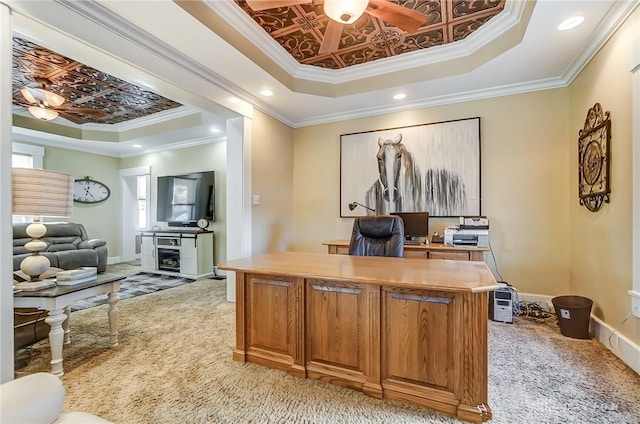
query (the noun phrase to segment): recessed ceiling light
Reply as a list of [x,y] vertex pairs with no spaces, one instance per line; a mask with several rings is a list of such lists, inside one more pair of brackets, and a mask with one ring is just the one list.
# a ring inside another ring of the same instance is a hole
[[133,144],[132,147],[136,148],[140,148],[143,146],[139,144]]
[[558,27],[559,30],[563,31],[567,30],[572,29],[583,23],[584,19],[584,17],[580,16],[576,16],[569,18],[562,22]]
[[273,91],[266,89],[262,90],[261,89],[260,93],[262,96],[269,97],[273,95],[274,94]]
[[401,100],[405,98],[406,98],[406,94],[402,93],[397,93],[399,94],[396,94],[392,97],[396,100]]
[[215,127],[211,127],[210,130],[210,132],[215,133],[219,133],[222,131],[219,128]]

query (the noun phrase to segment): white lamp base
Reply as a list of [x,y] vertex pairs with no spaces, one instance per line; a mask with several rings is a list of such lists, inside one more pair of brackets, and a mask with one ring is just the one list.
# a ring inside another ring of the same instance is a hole
[[46,234],[46,226],[37,220],[26,227],[26,234],[34,239],[27,243],[23,246],[33,254],[24,259],[20,264],[20,268],[23,273],[31,277],[31,281],[36,281],[40,280],[40,276],[50,268],[50,262],[48,258],[39,254],[40,251],[46,249],[47,243],[38,239]]

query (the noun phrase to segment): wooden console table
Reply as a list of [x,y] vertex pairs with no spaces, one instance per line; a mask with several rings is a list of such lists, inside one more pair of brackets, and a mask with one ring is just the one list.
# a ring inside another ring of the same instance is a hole
[[397,399],[439,410],[467,421],[480,423],[492,417],[488,403],[487,362],[487,339],[488,291],[499,288],[486,263],[475,261],[426,261],[417,259],[320,254],[314,253],[280,252],[220,263],[219,268],[236,272],[236,344],[233,354],[234,361],[251,362],[286,371],[297,377],[318,379],[330,383],[359,390],[372,397]]
[[[411,258],[444,259],[455,260],[478,261],[484,261],[484,253],[490,250],[487,248],[483,248],[456,246],[448,246],[441,243],[430,243],[432,244],[404,245],[404,258]],[[327,246],[327,253],[334,254],[348,254],[349,240],[333,240],[322,243]]]

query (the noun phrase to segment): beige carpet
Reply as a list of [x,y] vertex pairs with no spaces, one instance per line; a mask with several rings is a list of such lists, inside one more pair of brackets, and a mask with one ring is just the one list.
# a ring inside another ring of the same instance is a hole
[[[373,399],[358,392],[314,381],[294,378],[282,372],[232,361],[232,348],[234,344],[234,304],[225,302],[225,281],[202,280],[190,284],[121,301],[120,347],[108,348],[107,305],[75,312],[71,316],[72,344],[64,347],[65,385],[68,393],[64,409],[87,411],[119,423],[454,423],[459,421],[439,413],[399,402]],[[640,377],[594,340],[576,340],[563,337],[554,325],[538,324],[520,319],[513,325],[490,322],[489,331],[490,393],[489,402],[493,410],[493,423],[638,423],[640,415]],[[16,374],[49,369],[47,344],[39,346],[40,355]]]

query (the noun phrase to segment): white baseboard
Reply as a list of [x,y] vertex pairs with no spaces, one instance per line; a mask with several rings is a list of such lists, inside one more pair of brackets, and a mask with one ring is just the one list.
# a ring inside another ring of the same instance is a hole
[[118,256],[116,257],[108,257],[107,262],[107,264],[112,265],[112,264],[116,264],[121,262],[121,258]]
[[[640,346],[639,346],[624,336],[617,333],[612,336],[614,329],[603,321],[591,314],[590,325],[590,334],[637,373],[640,374]],[[554,310],[551,300],[554,296],[539,295],[524,293],[519,293],[519,297],[520,301],[533,302],[539,303],[544,307],[552,311]],[[611,344],[609,341],[610,336],[611,338]]]
[[624,336],[614,332],[613,328],[595,316],[591,315],[590,333],[600,342],[624,362],[637,373],[640,374],[640,346],[636,344]]

